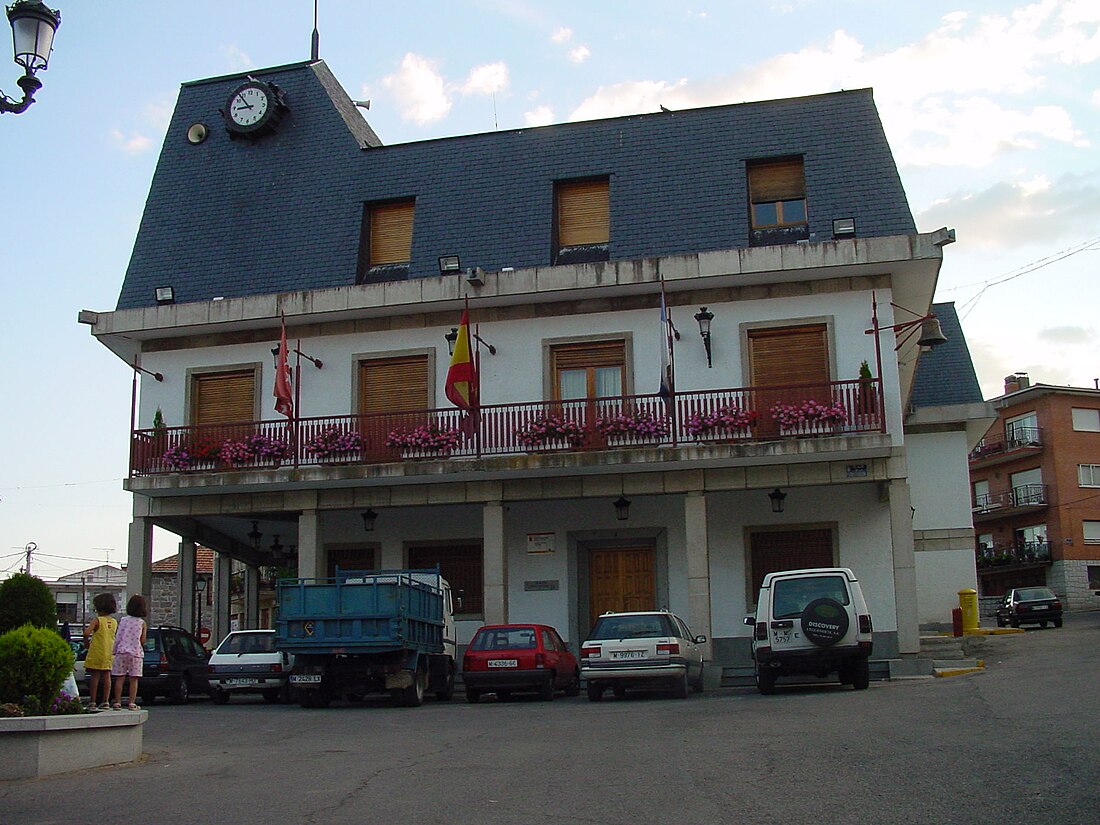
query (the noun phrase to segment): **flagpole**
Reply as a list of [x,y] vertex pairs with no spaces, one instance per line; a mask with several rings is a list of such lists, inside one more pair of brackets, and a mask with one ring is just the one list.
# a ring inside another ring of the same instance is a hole
[[663,276],[660,276],[660,284],[662,301],[666,314],[666,345],[669,355],[669,381],[670,385],[669,400],[669,415],[671,419],[672,440],[674,445],[678,442],[677,432],[676,415],[677,406],[676,401],[675,356],[673,342],[673,333],[675,329],[671,315],[671,309],[668,304]]

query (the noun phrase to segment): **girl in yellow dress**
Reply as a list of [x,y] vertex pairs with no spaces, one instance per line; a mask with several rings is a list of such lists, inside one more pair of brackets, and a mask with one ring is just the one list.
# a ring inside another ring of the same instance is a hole
[[[108,592],[96,596],[93,600],[93,606],[98,616],[85,629],[84,634],[88,649],[85,662],[86,673],[90,674],[90,707],[94,709],[108,709],[111,689],[111,670],[113,662],[113,648],[118,622],[112,615],[118,610],[114,596]],[[102,686],[100,702],[97,706],[97,697],[100,693],[99,687]]]

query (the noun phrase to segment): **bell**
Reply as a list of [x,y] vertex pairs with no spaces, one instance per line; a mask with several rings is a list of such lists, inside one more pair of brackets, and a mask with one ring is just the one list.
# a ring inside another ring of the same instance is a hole
[[929,317],[922,322],[921,333],[920,337],[917,342],[919,347],[934,347],[944,343],[948,340],[943,333],[938,319],[934,317]]

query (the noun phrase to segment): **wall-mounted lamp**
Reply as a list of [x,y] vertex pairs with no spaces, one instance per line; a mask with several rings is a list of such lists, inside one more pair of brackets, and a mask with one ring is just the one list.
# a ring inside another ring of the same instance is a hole
[[164,378],[163,374],[159,372],[154,372],[146,369],[140,366],[136,362],[131,366],[135,371],[146,374],[154,378],[158,382],[163,382]]
[[[323,368],[323,362],[319,359],[308,355],[302,352],[297,348],[288,350],[288,354],[293,353],[313,363],[316,368],[321,369]],[[279,347],[277,346],[271,349],[276,369],[278,369],[278,359]]]
[[273,555],[277,558],[279,558],[285,548],[280,542],[278,534],[275,534],[270,549]]
[[252,521],[252,530],[247,534],[251,547],[255,550],[259,550],[263,534],[258,529],[258,521]]
[[772,513],[782,513],[784,510],[784,503],[787,496],[781,489],[775,488],[768,496],[771,502]]
[[613,504],[615,511],[617,520],[624,521],[628,519],[631,501],[621,495]]
[[[451,331],[444,336],[448,346],[449,354],[453,356],[459,333],[457,327],[453,327]],[[472,332],[470,337],[485,346],[492,355],[497,354],[497,349],[486,341],[476,332]]]
[[706,306],[700,308],[700,311],[693,316],[698,323],[706,354],[708,368],[712,368],[711,333],[711,323],[715,315],[708,311]]
[[61,23],[60,11],[50,9],[38,0],[17,0],[7,10],[7,16],[13,32],[14,61],[25,69],[25,74],[17,82],[24,94],[22,101],[16,101],[0,92],[0,113],[24,113],[34,101],[34,96],[42,87],[42,82],[34,76],[36,72],[47,68],[54,36]]
[[194,581],[194,589],[196,593],[202,594],[206,590],[208,583],[207,578],[199,576]]
[[364,532],[373,532],[375,529],[375,525],[378,513],[372,509],[368,509],[360,514],[363,522]]
[[445,255],[438,258],[439,273],[442,275],[461,271],[460,257],[457,255]]
[[162,305],[174,303],[174,288],[170,286],[155,287],[155,299],[159,305]]

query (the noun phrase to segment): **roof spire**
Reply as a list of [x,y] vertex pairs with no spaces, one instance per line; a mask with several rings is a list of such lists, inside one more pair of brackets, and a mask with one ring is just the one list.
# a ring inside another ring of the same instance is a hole
[[319,0],[314,0],[314,24],[311,41],[311,61],[317,61],[319,58],[319,42],[318,19],[318,4]]

